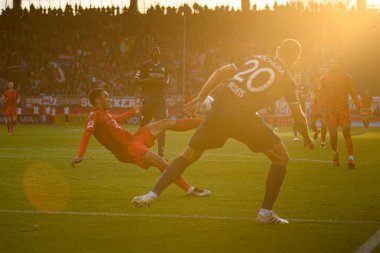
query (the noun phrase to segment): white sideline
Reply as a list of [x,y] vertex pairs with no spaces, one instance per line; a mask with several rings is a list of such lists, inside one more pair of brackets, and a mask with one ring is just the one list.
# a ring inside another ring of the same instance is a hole
[[[214,216],[192,215],[187,215],[165,214],[152,214],[130,213],[104,212],[88,212],[66,211],[49,211],[27,210],[12,210],[0,209],[0,213],[21,214],[43,214],[62,215],[85,216],[103,216],[126,217],[133,217],[168,218],[196,219],[222,220],[255,220],[255,217],[224,216]],[[380,221],[372,220],[345,220],[323,219],[288,219],[289,221],[301,223],[316,223],[339,224],[380,224]]]
[[373,251],[380,243],[380,229],[371,237],[362,245],[354,252],[356,253],[369,253]]

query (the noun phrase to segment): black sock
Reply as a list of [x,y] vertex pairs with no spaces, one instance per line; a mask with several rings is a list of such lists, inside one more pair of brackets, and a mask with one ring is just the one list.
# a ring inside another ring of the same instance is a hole
[[169,185],[177,180],[188,166],[189,166],[190,162],[184,157],[180,156],[173,161],[163,173],[157,182],[152,191],[158,195],[169,186]]
[[262,206],[262,208],[270,210],[272,210],[274,203],[276,200],[280,191],[282,183],[285,177],[286,172],[286,168],[281,165],[272,164],[270,170],[269,170],[266,182],[266,190]]

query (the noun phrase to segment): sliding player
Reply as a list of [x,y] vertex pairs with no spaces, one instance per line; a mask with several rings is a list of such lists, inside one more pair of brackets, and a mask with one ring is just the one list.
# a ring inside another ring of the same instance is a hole
[[[113,115],[108,111],[111,107],[111,100],[108,93],[103,88],[95,88],[90,92],[89,97],[90,102],[93,107],[93,111],[88,115],[87,126],[81,141],[77,157],[72,160],[72,168],[82,161],[91,135],[94,135],[98,142],[111,151],[118,160],[125,163],[133,163],[144,169],[148,169],[151,166],[156,167],[162,172],[167,168],[168,164],[166,160],[149,150],[157,136],[165,130],[184,131],[198,127],[202,120],[193,118],[176,120],[168,119],[163,120],[153,123],[141,128],[134,134],[127,130],[122,128],[119,124],[123,122],[127,119],[133,116],[139,111],[139,107],[135,107],[134,109],[119,115]],[[209,190],[204,190],[193,187],[181,176],[175,183],[189,194],[196,196],[206,196],[210,194]]]

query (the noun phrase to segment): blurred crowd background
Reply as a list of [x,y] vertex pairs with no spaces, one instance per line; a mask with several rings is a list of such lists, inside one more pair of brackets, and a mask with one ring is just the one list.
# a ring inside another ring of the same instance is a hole
[[329,58],[337,56],[341,58],[345,69],[351,74],[359,93],[368,87],[374,95],[380,93],[379,77],[380,55],[380,14],[375,10],[362,10],[348,9],[342,4],[333,5],[290,3],[286,5],[276,5],[258,11],[255,5],[247,12],[237,11],[224,6],[213,9],[195,4],[192,6],[184,5],[178,8],[156,6],[143,13],[126,8],[113,7],[101,8],[85,8],[67,5],[64,9],[52,9],[36,8],[32,5],[29,9],[4,9],[0,18],[0,89],[4,90],[7,81],[13,81],[18,92],[25,96],[86,96],[89,90],[95,87],[106,87],[112,96],[135,96],[134,76],[139,64],[148,59],[151,46],[158,45],[161,49],[161,61],[168,67],[170,74],[170,83],[168,94],[188,94],[196,92],[212,72],[221,65],[240,60],[252,54],[274,54],[278,43],[285,38],[294,38],[299,40],[303,47],[302,57],[293,70],[298,77],[298,81],[311,88],[311,80],[320,74],[321,69],[325,68]]

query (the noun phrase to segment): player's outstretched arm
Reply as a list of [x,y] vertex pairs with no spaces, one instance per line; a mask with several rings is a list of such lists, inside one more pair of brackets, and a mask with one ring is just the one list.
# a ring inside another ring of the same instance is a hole
[[213,72],[213,73],[203,86],[197,97],[196,97],[185,105],[184,110],[185,114],[191,115],[198,112],[200,107],[202,103],[206,98],[217,86],[221,84],[223,80],[232,78],[236,73],[236,68],[231,64],[222,67]]
[[71,165],[73,169],[78,163],[80,163],[83,159],[83,157],[86,151],[89,140],[91,136],[91,132],[87,130],[86,130],[83,135],[80,144],[78,154],[78,156],[71,161]]
[[301,135],[303,136],[304,140],[304,145],[310,149],[314,149],[315,144],[314,141],[309,134],[308,129],[307,120],[303,112],[300,103],[295,103],[297,104],[289,104],[289,106],[297,128]]
[[83,159],[83,157],[78,157],[74,158],[71,162],[72,169],[73,168],[75,168],[77,164],[81,162]]

